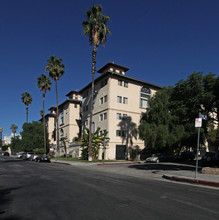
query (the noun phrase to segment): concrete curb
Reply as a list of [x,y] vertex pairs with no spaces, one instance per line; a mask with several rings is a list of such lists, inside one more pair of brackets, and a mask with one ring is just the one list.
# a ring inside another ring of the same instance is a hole
[[183,182],[195,184],[207,185],[208,186],[219,187],[219,182],[207,181],[206,180],[194,179],[182,177],[172,176],[164,175],[161,177],[169,180],[171,180],[181,182]]
[[96,164],[100,166],[109,165],[118,165],[131,164],[139,164],[142,162],[119,162],[115,163],[111,162],[113,163],[102,163]]
[[53,163],[61,164],[68,165],[72,165],[70,163],[64,162],[54,161],[50,161]]

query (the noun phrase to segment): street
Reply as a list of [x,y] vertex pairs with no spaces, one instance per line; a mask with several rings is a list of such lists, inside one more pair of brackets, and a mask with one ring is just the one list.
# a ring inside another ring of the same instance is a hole
[[[180,184],[145,176],[144,178],[137,175],[130,176],[111,172],[104,172],[105,167],[91,166],[73,166],[51,163],[39,163],[28,161],[19,160],[14,158],[0,156],[0,219],[20,220],[41,219],[57,219],[61,220],[80,219],[98,219],[102,220],[115,219],[187,219],[218,219],[219,215],[219,190],[215,188],[201,187],[185,184]],[[130,169],[127,165],[127,169]]]

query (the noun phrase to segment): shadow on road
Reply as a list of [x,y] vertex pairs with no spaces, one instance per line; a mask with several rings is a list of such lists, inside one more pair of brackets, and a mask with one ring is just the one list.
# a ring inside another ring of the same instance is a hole
[[[24,218],[17,216],[10,216],[10,214],[8,213],[10,209],[9,208],[10,204],[12,201],[13,200],[11,195],[9,194],[14,190],[20,189],[20,187],[16,187],[18,188],[12,188],[0,189],[0,219],[5,220],[20,220]],[[8,216],[9,217],[4,217],[4,216]]]
[[[129,166],[129,168],[133,168],[141,170],[157,170],[155,171],[163,170],[181,171],[180,170],[194,171],[195,167],[195,165],[178,164],[172,163],[174,164],[166,163],[168,164],[162,163],[157,164],[148,163],[149,164],[145,163],[146,164],[134,165]],[[198,169],[201,170],[201,168]]]

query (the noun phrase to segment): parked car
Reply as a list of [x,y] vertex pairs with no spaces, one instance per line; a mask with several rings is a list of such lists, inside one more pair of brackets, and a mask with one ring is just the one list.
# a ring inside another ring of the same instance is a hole
[[146,158],[146,162],[153,162],[157,163],[162,162],[172,162],[174,160],[174,156],[170,154],[165,154],[159,153],[154,155],[153,155],[150,157]]
[[194,152],[186,151],[184,152],[182,152],[177,158],[177,160],[181,161],[194,160],[195,158],[195,153]]
[[41,154],[37,156],[35,160],[37,162],[50,162],[50,158],[46,155]]
[[22,159],[26,160],[30,160],[31,156],[31,155],[35,154],[32,152],[25,152],[24,154],[23,152]]
[[202,158],[203,163],[208,163],[217,162],[215,161],[219,160],[218,156],[216,152],[206,152],[204,156]]
[[24,152],[18,152],[16,155],[17,160],[18,159],[22,159],[23,155]]
[[2,156],[9,156],[9,153],[7,152],[2,152]]
[[32,154],[30,160],[32,161],[36,161],[36,159],[38,156],[38,154]]

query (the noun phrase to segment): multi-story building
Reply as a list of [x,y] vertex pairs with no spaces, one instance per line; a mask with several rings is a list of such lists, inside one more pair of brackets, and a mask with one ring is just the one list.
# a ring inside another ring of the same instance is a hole
[[[147,111],[148,105],[148,101],[149,97],[153,96],[155,92],[161,88],[160,86],[144,81],[125,75],[129,68],[112,63],[108,63],[98,71],[101,75],[95,79],[93,109],[92,132],[96,130],[99,126],[101,132],[107,131],[107,137],[109,138],[105,151],[100,147],[99,159],[123,159],[130,158],[132,151],[136,149],[144,149],[144,142],[138,138],[136,131],[139,125],[142,113]],[[84,126],[89,128],[91,89],[91,82],[79,91],[72,91],[67,94],[68,99],[59,105],[59,115],[58,120],[60,132],[60,139],[65,136],[68,141],[67,143],[67,153],[75,151],[73,142],[71,143],[75,137],[81,137],[81,133]],[[55,145],[55,124],[56,106],[49,109],[51,113],[46,115],[46,121],[49,135],[50,143]],[[61,150],[61,155],[65,151],[62,147],[63,143],[60,142]],[[77,149],[77,154],[79,154],[79,149]]]
[[[80,119],[81,105],[81,97],[78,91],[72,91],[65,95],[69,98],[68,99],[59,105],[59,115],[58,119],[59,127],[59,138],[66,137],[65,141],[68,150],[69,143],[72,142],[73,138],[82,136],[81,135],[81,123]],[[55,119],[56,115],[56,107],[52,107],[49,109],[50,113],[45,116],[48,133],[48,137],[50,141],[50,146],[55,146],[56,144],[56,123]],[[64,153],[63,143],[61,142],[60,141],[61,153]]]
[[[129,68],[112,63],[108,63],[98,71],[101,75],[95,79],[93,110],[93,120],[92,129],[93,131],[100,127],[100,132],[107,131],[109,139],[105,153],[105,159],[124,159],[130,156],[130,152],[134,149],[144,149],[144,142],[137,137],[135,132],[139,125],[142,112],[145,112],[148,107],[148,100],[155,92],[161,88],[160,86],[144,81],[125,75]],[[91,83],[90,83],[79,91],[83,98],[82,103],[82,127],[90,127],[89,126],[91,91]]]

